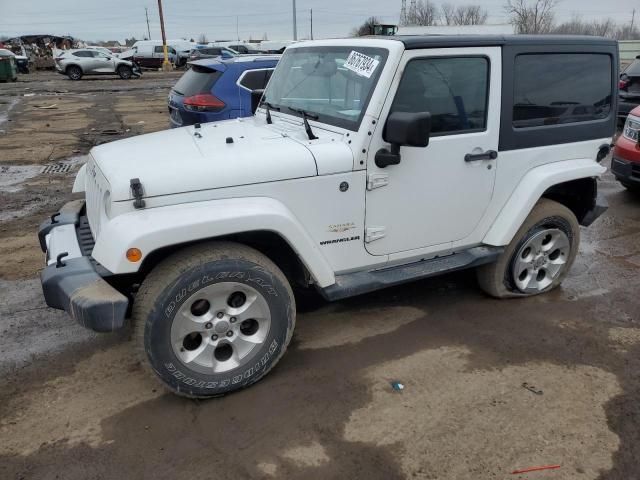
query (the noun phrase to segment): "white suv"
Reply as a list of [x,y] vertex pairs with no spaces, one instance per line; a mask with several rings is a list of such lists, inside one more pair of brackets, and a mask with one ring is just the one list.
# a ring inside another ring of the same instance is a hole
[[48,262],[41,279],[47,303],[96,331],[113,331],[132,319],[141,355],[166,386],[182,396],[205,397],[223,394],[252,384],[268,372],[282,356],[292,336],[296,315],[295,291],[313,288],[331,301],[459,269],[476,267],[481,288],[494,297],[522,297],[546,292],[561,284],[577,255],[581,225],[590,225],[606,207],[597,194],[597,178],[606,170],[599,163],[608,153],[616,119],[618,53],[616,42],[595,37],[463,36],[424,37],[351,39],[304,42],[289,47],[276,68],[255,117],[164,131],[94,147],[72,188],[86,198],[69,203],[40,227],[39,237]]

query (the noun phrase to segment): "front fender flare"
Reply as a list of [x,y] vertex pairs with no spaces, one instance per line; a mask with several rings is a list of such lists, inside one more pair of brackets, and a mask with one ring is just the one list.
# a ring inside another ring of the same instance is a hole
[[110,271],[116,274],[133,273],[138,271],[142,262],[132,263],[125,258],[126,251],[130,248],[139,248],[143,253],[144,257],[161,248],[199,240],[209,239],[232,234],[255,231],[269,231],[279,234],[294,250],[319,286],[326,287],[335,283],[334,273],[318,247],[299,221],[283,204],[274,199],[266,197],[251,197],[249,198],[225,199],[153,208],[126,213],[115,217],[102,225],[92,254],[95,259]]
[[524,221],[545,191],[552,186],[577,179],[599,177],[607,170],[592,159],[586,158],[547,164],[537,167],[527,172],[509,198],[483,240],[484,244],[496,246],[504,246],[509,244]]

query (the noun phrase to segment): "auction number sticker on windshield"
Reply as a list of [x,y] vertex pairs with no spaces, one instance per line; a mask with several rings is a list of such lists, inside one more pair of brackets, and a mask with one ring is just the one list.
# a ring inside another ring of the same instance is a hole
[[355,51],[351,51],[344,64],[344,67],[364,77],[369,78],[374,73],[380,62],[378,60]]

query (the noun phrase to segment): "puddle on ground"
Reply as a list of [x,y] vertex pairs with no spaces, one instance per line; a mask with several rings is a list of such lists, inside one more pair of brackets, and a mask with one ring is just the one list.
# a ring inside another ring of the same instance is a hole
[[5,134],[6,132],[3,126],[8,120],[8,115],[12,108],[14,108],[20,99],[16,98],[11,98],[6,102],[0,103],[0,134]]
[[86,155],[79,155],[52,164],[42,165],[9,165],[0,167],[0,192],[12,193],[17,192],[23,189],[23,183],[30,179],[34,178],[41,174],[60,174],[69,175],[74,172],[73,167],[86,162]]

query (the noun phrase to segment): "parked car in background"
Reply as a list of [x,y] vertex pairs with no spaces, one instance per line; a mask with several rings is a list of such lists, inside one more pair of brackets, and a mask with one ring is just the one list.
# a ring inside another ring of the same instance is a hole
[[27,56],[22,55],[18,55],[11,51],[7,49],[0,49],[0,56],[13,56],[18,73],[29,74],[29,61]]
[[86,46],[85,49],[87,49],[101,52],[107,55],[110,55],[119,56],[113,53],[112,51],[105,47],[99,46]]
[[629,112],[640,104],[640,54],[632,63],[627,66],[620,76],[619,87],[618,118],[620,123],[623,123]]
[[239,55],[238,53],[228,48],[222,47],[206,47],[202,48],[199,48],[192,51],[188,61],[194,61],[203,59],[208,58],[216,58],[227,59],[232,58]]
[[215,47],[224,47],[229,48],[240,54],[246,55],[247,54],[260,54],[265,52],[260,50],[258,44],[247,43],[233,42],[225,41],[227,42],[213,42],[208,45]]
[[253,91],[265,89],[280,56],[243,56],[222,60],[205,59],[190,63],[191,67],[180,79],[171,91],[168,100],[171,127],[178,127],[200,123],[212,122],[227,119],[251,116],[257,107],[257,102],[253,96]]
[[[161,68],[164,58],[163,44],[161,40],[143,40],[135,42],[130,50],[120,55],[121,58],[132,58],[144,68]],[[168,56],[171,63],[179,67],[185,65],[188,61],[192,51],[198,46],[195,43],[184,40],[167,40]]]
[[611,170],[615,177],[628,190],[640,193],[640,106],[633,109],[628,115],[622,133],[617,140],[612,159]]
[[138,67],[134,62],[118,58],[112,55],[108,55],[99,51],[90,49],[65,50],[55,58],[55,67],[58,72],[67,76],[72,80],[79,80],[86,75],[118,75],[123,79],[129,79],[133,77],[139,77],[141,73]]

